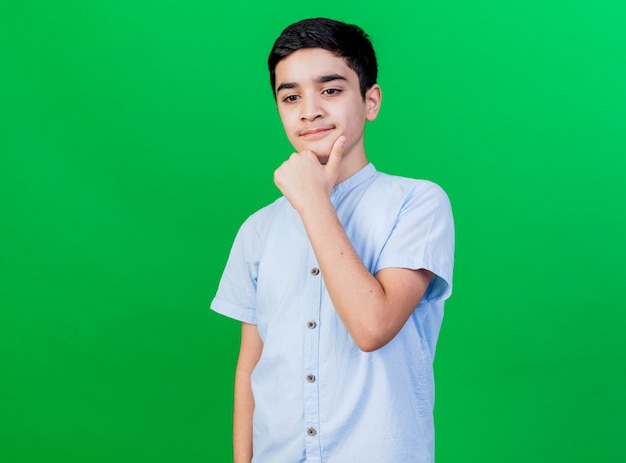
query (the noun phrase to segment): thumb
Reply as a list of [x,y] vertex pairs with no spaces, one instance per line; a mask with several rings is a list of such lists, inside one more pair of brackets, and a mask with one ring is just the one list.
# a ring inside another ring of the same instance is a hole
[[327,162],[325,168],[327,172],[331,175],[337,176],[338,174],[339,168],[343,155],[344,148],[346,143],[346,136],[340,136],[334,143],[332,148]]

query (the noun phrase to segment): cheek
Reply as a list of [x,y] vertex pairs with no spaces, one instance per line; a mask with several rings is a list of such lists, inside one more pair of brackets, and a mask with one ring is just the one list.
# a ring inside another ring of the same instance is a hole
[[354,140],[354,139],[359,138],[361,134],[362,128],[357,122],[356,120],[349,120],[346,125],[344,130],[345,134],[345,135]]
[[297,119],[288,113],[281,113],[280,116],[283,127],[288,136],[292,136],[292,134],[296,133],[297,129]]
[[345,123],[345,129],[353,133],[358,132],[361,125],[361,121],[365,120],[362,109],[361,107],[353,107],[351,111],[349,111],[343,115],[344,125]]

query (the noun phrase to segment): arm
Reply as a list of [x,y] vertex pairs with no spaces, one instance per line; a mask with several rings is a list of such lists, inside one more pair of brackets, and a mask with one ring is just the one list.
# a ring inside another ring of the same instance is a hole
[[234,463],[250,463],[253,455],[252,440],[252,421],[254,409],[254,400],[251,388],[251,374],[261,355],[263,343],[258,333],[256,325],[242,323],[241,343],[235,377],[234,398],[233,441]]
[[337,312],[358,347],[364,351],[373,351],[386,345],[400,330],[426,291],[433,275],[430,271],[423,269],[416,270],[400,268],[383,269],[374,275],[364,266],[342,227],[330,199],[330,193],[338,178],[344,141],[341,136],[333,147],[327,165],[321,165],[314,154],[306,151],[294,155],[275,172],[275,182],[300,215],[318,261],[329,294]]
[[425,269],[415,270],[400,268],[389,268],[381,270],[374,277],[363,264],[346,235],[329,200],[329,206],[303,219],[329,293],[337,312],[359,348],[364,351],[371,351],[381,348],[395,337],[420,301],[432,279],[432,273]]

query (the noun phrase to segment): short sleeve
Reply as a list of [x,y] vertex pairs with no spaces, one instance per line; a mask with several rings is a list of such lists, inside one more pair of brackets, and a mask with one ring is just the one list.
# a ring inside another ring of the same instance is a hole
[[452,288],[452,275],[454,259],[454,230],[452,213],[449,200],[445,192],[437,185],[431,182],[419,181],[406,197],[398,215],[397,220],[381,252],[375,270],[394,267],[416,269],[424,268],[434,273],[434,278],[423,299],[429,301],[445,300],[450,296]]
[[255,257],[258,238],[254,230],[252,220],[248,219],[242,226],[236,236],[224,271],[220,281],[216,295],[211,304],[211,309],[225,316],[247,323],[256,324],[256,287],[258,268],[258,261]]

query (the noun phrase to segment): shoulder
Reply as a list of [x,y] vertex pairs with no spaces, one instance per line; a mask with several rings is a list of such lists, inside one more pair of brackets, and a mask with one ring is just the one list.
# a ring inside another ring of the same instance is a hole
[[241,226],[238,234],[243,238],[249,240],[263,238],[267,233],[275,218],[290,212],[291,206],[285,197],[281,196],[273,202],[256,211],[245,220]]
[[402,206],[413,203],[437,205],[450,208],[450,202],[448,196],[442,187],[436,183],[428,180],[411,178],[378,172],[375,180],[372,185],[375,195],[381,195],[388,199],[393,198],[397,201],[401,201]]
[[445,194],[444,190],[436,183],[425,179],[417,179],[396,175],[389,174],[381,172],[377,172],[376,182],[383,186],[396,188],[407,191],[426,192],[432,192],[435,194]]

